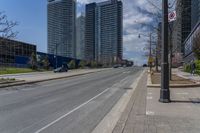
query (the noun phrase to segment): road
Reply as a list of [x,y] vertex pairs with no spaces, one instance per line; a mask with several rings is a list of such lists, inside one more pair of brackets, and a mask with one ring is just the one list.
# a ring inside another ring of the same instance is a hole
[[133,82],[139,75],[143,69],[134,67],[135,68],[124,68],[112,69],[94,73],[70,78],[45,82],[29,85],[27,85],[9,88],[0,91],[0,133],[90,133],[98,124],[112,108],[126,91]]

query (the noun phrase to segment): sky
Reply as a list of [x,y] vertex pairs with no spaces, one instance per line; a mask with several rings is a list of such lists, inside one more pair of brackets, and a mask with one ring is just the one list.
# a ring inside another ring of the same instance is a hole
[[[37,45],[37,50],[43,52],[47,52],[47,0],[0,0],[0,11],[3,11],[7,15],[9,20],[17,21],[19,25],[15,27],[15,31],[19,32],[15,39],[21,41]],[[132,60],[137,64],[143,64],[147,62],[145,55],[146,51],[145,47],[147,46],[147,38],[145,37],[138,38],[138,34],[142,33],[145,34],[149,33],[152,29],[146,26],[137,23],[153,23],[154,20],[149,12],[153,11],[155,7],[153,7],[145,0],[122,0],[123,4],[123,24],[123,33],[124,31],[123,38],[123,48],[124,58]],[[84,12],[85,4],[92,2],[100,2],[106,0],[77,0],[77,16]],[[158,1],[160,0],[153,0]]]

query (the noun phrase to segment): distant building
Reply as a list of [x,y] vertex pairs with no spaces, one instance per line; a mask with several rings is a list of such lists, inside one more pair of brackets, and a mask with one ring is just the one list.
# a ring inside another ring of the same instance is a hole
[[95,26],[96,27],[97,27],[96,20],[96,5],[97,7],[96,3],[90,3],[92,4],[87,4],[86,6],[86,10],[85,27],[85,59],[89,61],[94,61],[95,59],[95,55],[97,54],[95,50],[95,42],[96,42],[95,38],[95,34],[98,34],[95,32],[96,30]]
[[76,58],[79,59],[85,59],[85,16],[82,15],[78,17],[76,23],[76,40],[77,38],[76,43]]
[[191,0],[192,4],[192,11],[191,9],[192,15],[191,21],[192,25],[192,29],[195,27],[198,22],[199,20],[200,22],[200,1],[198,0]]
[[[191,61],[196,59],[194,52],[194,43],[197,43],[198,47],[200,44],[200,21],[193,29],[192,31],[187,38],[184,43],[185,47],[185,51],[184,62],[187,63],[191,63]],[[199,49],[200,51],[200,48]]]
[[0,66],[2,65],[6,66],[23,67],[27,67],[29,63],[30,58],[33,53],[36,55],[36,45],[26,43],[18,41],[8,39],[0,38]]
[[123,33],[123,6],[121,1],[117,0],[110,0],[105,2],[97,3],[93,3],[86,5],[86,21],[85,42],[85,56],[87,60],[94,60],[105,65],[110,65],[118,63],[122,60],[123,50],[122,46],[123,38],[122,39]]
[[184,42],[190,33],[191,31],[191,4],[192,4],[191,0],[177,0],[176,6],[177,18],[173,31],[174,32],[173,34],[174,40],[173,38],[173,43],[174,47],[173,48],[176,52],[181,53],[185,54],[184,53]]
[[76,18],[76,0],[48,0],[48,46],[48,53],[51,54],[56,54],[62,56],[74,58],[76,55],[76,34],[75,30]]

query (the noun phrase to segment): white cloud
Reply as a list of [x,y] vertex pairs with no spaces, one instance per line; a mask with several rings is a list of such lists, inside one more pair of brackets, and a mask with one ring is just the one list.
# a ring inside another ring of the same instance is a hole
[[105,0],[78,0],[76,1],[82,4],[85,4],[95,2],[100,2]]
[[[146,0],[122,0],[123,4],[124,20],[123,18],[124,28],[124,38],[123,36],[124,43],[123,41],[124,49],[124,56],[127,58],[132,59],[138,62],[138,64],[144,63],[145,59],[144,54],[145,53],[144,48],[147,43],[144,39],[140,39],[138,38],[138,34],[141,32],[147,31],[147,29],[146,27],[142,27],[136,23],[136,21],[142,23],[148,23],[152,21],[152,18],[138,11],[138,7],[140,7],[140,8],[151,12],[155,10],[150,4],[148,4]],[[104,0],[79,0],[77,1],[81,4],[85,4],[93,2],[97,2],[106,1]],[[128,52],[129,54],[126,53]]]

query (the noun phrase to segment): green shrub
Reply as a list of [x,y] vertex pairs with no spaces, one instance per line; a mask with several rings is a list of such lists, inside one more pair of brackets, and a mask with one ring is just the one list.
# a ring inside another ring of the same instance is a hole
[[69,67],[69,69],[75,69],[76,67],[75,61],[73,60],[71,60],[68,65]]
[[86,65],[86,62],[84,61],[80,61],[78,66],[80,66],[78,67],[83,69]]
[[197,71],[198,70],[200,70],[200,60],[196,60],[195,63]]
[[200,60],[197,60],[195,61],[196,69],[195,73],[199,75],[200,75]]
[[97,68],[98,65],[96,61],[92,61],[91,64],[91,68]]
[[[200,75],[200,60],[196,60],[195,62],[196,68],[195,73],[199,75]],[[186,64],[185,66],[184,64],[184,70],[185,72],[189,72],[190,74],[191,70],[191,65],[190,64]]]
[[190,73],[191,72],[191,68],[190,64],[185,64],[184,66],[184,70],[185,72],[189,72]]
[[43,65],[45,70],[49,70],[50,64],[48,56],[46,56],[42,61]]
[[37,61],[36,54],[33,52],[31,55],[30,59],[28,63],[29,64],[31,69],[36,70],[37,70]]

